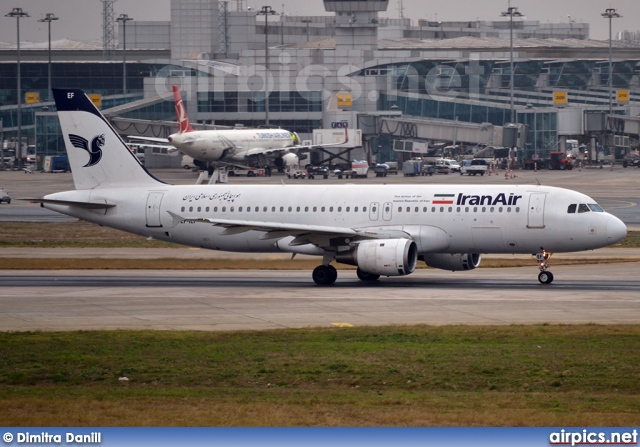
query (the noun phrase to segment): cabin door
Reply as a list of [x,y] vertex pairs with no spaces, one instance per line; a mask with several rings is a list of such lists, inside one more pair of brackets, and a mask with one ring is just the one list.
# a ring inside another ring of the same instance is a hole
[[163,196],[163,192],[150,192],[147,199],[146,210],[146,227],[162,227],[160,216],[161,203]]
[[527,228],[544,228],[544,208],[545,204],[546,194],[542,193],[532,193],[529,198],[528,215],[528,221]]

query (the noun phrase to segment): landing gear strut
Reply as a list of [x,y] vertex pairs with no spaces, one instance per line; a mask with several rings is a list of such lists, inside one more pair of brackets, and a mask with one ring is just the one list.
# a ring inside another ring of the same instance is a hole
[[313,270],[312,277],[314,281],[317,285],[330,285],[334,284],[337,278],[337,270],[331,265],[320,265]]
[[551,272],[547,271],[548,265],[548,261],[553,253],[551,253],[544,251],[541,253],[537,253],[536,258],[539,264],[540,274],[539,272],[538,278],[539,282],[543,284],[549,284],[553,282],[554,277]]

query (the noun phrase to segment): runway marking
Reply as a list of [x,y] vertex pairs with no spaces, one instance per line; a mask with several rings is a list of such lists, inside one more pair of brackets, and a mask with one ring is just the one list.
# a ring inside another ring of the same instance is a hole
[[336,327],[342,327],[340,328],[349,327],[353,327],[355,326],[349,323],[343,322],[337,322],[335,323],[331,323],[331,326]]

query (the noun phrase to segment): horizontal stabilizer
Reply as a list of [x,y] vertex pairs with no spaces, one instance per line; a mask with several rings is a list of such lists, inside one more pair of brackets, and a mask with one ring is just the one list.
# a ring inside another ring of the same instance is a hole
[[84,202],[80,201],[60,200],[54,199],[32,198],[21,198],[17,200],[28,201],[32,203],[36,203],[56,205],[69,206],[86,209],[105,209],[114,207],[117,205],[114,203],[110,203],[105,201],[101,202]]

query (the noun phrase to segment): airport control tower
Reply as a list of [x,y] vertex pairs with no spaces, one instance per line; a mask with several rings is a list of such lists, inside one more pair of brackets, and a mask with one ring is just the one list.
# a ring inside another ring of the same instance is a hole
[[336,43],[336,49],[354,49],[375,50],[377,46],[378,11],[387,11],[389,0],[323,0],[326,12],[336,12],[336,23],[335,27]]

